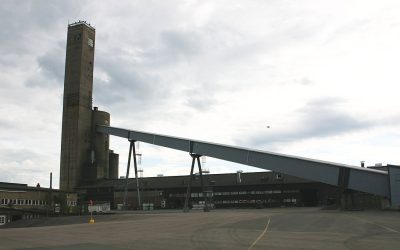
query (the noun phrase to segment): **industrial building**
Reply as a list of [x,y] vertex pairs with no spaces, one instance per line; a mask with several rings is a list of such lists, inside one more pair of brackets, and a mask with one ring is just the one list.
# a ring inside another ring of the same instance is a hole
[[[60,164],[60,191],[49,188],[30,187],[25,184],[0,183],[0,224],[18,218],[29,218],[53,211],[58,207],[61,213],[75,213],[83,211],[89,200],[95,203],[110,203],[112,208],[143,209],[142,204],[150,204],[158,209],[174,209],[207,207],[216,208],[236,208],[245,207],[258,208],[292,206],[336,206],[340,204],[343,208],[388,207],[396,208],[400,203],[399,183],[400,167],[391,165],[383,167],[371,168],[358,167],[272,153],[188,139],[110,127],[110,114],[92,106],[94,57],[95,53],[95,29],[84,20],[68,25],[63,104],[62,129]],[[149,177],[143,178],[137,177],[136,159],[134,158],[136,178],[118,178],[119,155],[109,149],[109,134],[125,138],[130,142],[129,163],[132,149],[135,157],[134,141],[138,141],[188,152],[192,159],[191,174],[187,176]],[[273,171],[246,173],[240,172],[224,174],[206,174],[201,169],[199,157],[203,155]],[[193,173],[194,164],[197,159],[199,170],[198,174]]]
[[[348,202],[341,202],[353,208],[379,208],[383,205],[381,197],[359,192],[352,192],[347,197],[343,196],[343,190],[334,186],[273,172],[255,172],[245,173],[238,171],[237,173],[221,174],[207,174],[203,175],[205,186],[203,191],[199,174],[193,176],[189,203],[189,207],[196,207],[204,203],[206,196],[210,207],[217,208],[258,208],[279,207],[320,206],[338,208],[341,199],[348,198]],[[137,181],[139,181],[139,188],[142,204],[153,204],[155,209],[183,209],[190,176],[163,176],[161,177],[131,178],[128,182],[128,209],[140,209],[138,202]],[[87,198],[102,203],[110,203],[113,208],[122,206],[126,179],[118,179],[116,180],[101,180],[95,183],[83,186],[78,189],[80,193],[84,193]]]
[[[222,174],[203,174],[206,189],[202,190],[200,178],[199,174],[193,176],[190,197],[190,206],[203,204],[206,196],[211,207],[220,208],[230,208],[248,207],[252,208],[290,206],[314,206],[335,200],[339,194],[339,190],[331,186],[312,182],[294,177],[271,172],[262,172],[244,173],[240,171],[236,173]],[[164,176],[162,177],[133,178],[128,180],[128,205],[130,209],[140,209],[138,204],[136,182],[139,181],[139,190],[143,204],[154,204],[154,208],[164,208],[181,209],[183,208],[190,176]],[[118,204],[123,204],[123,200],[125,184],[125,179],[117,180],[105,180],[81,187],[82,191],[85,192],[88,198],[93,200],[110,202],[115,209]]]
[[[95,200],[112,202],[113,206],[123,203],[140,209],[141,200],[152,199],[157,206],[176,208],[181,206],[183,196],[186,196],[185,209],[190,196],[195,204],[204,194],[216,208],[239,205],[244,206],[251,206],[255,204],[259,206],[304,205],[318,205],[336,203],[348,204],[347,200],[351,199],[350,203],[354,205],[354,189],[359,194],[368,193],[370,197],[378,196],[381,201],[390,200],[393,209],[400,204],[397,176],[400,175],[400,166],[389,165],[386,171],[321,161],[212,143],[110,127],[110,114],[92,107],[93,76],[95,45],[95,29],[84,20],[68,25],[65,72],[60,171],[60,190],[77,191],[82,200]],[[130,143],[129,163],[131,158],[131,152],[136,157],[134,141],[140,141],[187,152],[192,156],[192,169],[189,177],[169,177],[143,178],[141,182],[137,174],[136,158],[134,157],[135,179],[118,179],[118,155],[109,150],[109,135],[126,138]],[[205,155],[276,172],[271,172],[216,175],[207,175],[203,177],[199,159],[200,155]],[[196,183],[193,167],[196,160],[198,161],[200,184]],[[137,204],[134,202],[137,195]]]

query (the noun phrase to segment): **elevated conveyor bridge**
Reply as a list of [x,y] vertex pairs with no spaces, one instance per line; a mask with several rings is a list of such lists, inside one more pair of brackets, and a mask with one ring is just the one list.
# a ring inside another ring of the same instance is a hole
[[[112,127],[98,125],[97,132],[125,138],[131,141],[138,141],[190,153],[192,156],[206,156],[237,163],[290,175],[313,181],[320,182],[340,187],[344,189],[351,189],[389,198],[393,208],[400,208],[400,166],[388,165],[388,171],[377,170],[342,164],[287,155],[239,147],[170,136]],[[193,157],[192,168],[193,172],[194,158]],[[130,152],[132,151],[132,144]]]

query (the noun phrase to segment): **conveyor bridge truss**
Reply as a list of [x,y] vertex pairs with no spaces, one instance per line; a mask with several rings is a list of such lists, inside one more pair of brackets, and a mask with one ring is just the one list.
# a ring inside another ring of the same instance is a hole
[[[277,172],[314,181],[328,184],[338,186],[344,189],[348,189],[360,191],[388,198],[391,203],[391,207],[396,209],[400,208],[400,166],[388,165],[388,171],[384,171],[330,162],[274,153],[270,152],[213,143],[183,138],[112,127],[98,125],[97,132],[125,138],[132,142],[138,141],[177,150],[188,152],[193,157],[192,166],[193,171],[194,159],[198,156],[206,156],[241,164]],[[199,162],[199,169],[202,169]]]

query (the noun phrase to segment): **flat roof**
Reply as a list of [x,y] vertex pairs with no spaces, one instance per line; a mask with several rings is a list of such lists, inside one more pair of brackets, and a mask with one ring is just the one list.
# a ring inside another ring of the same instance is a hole
[[73,22],[75,23],[68,24],[68,27],[72,27],[81,25],[85,25],[86,26],[94,31],[95,31],[95,28],[94,27],[90,25],[91,24],[85,21],[80,20],[77,22]]
[[27,184],[15,183],[4,182],[0,182],[0,192],[4,192],[25,191],[48,191],[52,190],[53,192],[72,193],[76,193],[74,192],[62,191],[58,189],[53,188],[51,189],[47,187],[43,187],[29,186]]

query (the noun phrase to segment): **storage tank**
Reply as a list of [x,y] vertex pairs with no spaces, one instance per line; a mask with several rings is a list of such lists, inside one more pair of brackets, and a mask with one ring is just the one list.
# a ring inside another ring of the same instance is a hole
[[109,150],[109,179],[118,179],[119,171],[119,154],[114,153],[113,150]]
[[93,115],[93,120],[92,124],[93,128],[93,138],[92,159],[92,164],[95,169],[95,179],[105,179],[109,178],[109,135],[101,133],[96,132],[95,127],[97,125],[105,125],[109,126],[110,122],[110,114],[106,112],[98,110],[98,108],[94,106]]

